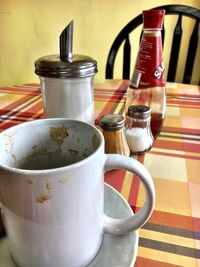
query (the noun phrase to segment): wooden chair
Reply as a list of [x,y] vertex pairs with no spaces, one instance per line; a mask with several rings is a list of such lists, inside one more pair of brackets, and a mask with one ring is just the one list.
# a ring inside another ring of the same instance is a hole
[[[152,9],[162,9],[166,10],[166,15],[178,15],[178,19],[174,30],[169,63],[168,72],[166,80],[171,82],[175,82],[175,78],[177,67],[181,42],[182,34],[182,17],[185,16],[192,18],[195,22],[193,30],[191,34],[188,38],[190,38],[189,43],[183,77],[182,83],[191,83],[191,79],[198,45],[198,36],[200,16],[200,10],[195,8],[183,5],[163,5]],[[129,22],[120,32],[117,36],[112,45],[107,59],[106,70],[106,79],[112,79],[113,77],[114,67],[116,56],[122,43],[124,43],[123,52],[123,66],[122,79],[130,79],[130,73],[131,51],[131,46],[129,37],[130,33],[143,23],[142,13]],[[165,33],[165,29],[163,26],[162,35],[162,41],[164,46]]]

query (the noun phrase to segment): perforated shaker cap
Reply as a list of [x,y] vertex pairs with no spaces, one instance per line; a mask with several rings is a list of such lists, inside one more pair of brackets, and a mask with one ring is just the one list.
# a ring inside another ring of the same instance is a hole
[[151,115],[151,111],[150,107],[142,105],[133,105],[128,108],[128,111],[127,115],[132,118],[141,119],[146,119],[150,117]]
[[124,125],[124,117],[122,115],[114,114],[108,114],[104,116],[100,119],[100,123],[99,124],[102,129],[109,131],[116,131],[122,129]]

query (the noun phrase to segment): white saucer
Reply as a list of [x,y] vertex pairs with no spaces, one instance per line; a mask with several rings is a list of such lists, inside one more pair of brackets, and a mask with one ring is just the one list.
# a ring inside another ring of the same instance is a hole
[[[134,265],[137,254],[139,236],[137,231],[121,236],[116,236],[105,233],[102,245],[98,253],[92,262],[87,266],[90,267],[131,267]],[[112,187],[105,183],[105,202],[104,204],[105,214],[117,218],[123,218],[128,217],[133,214],[132,210],[125,199]],[[0,239],[0,267],[18,267],[13,261],[10,255],[8,245],[7,238],[5,237]]]

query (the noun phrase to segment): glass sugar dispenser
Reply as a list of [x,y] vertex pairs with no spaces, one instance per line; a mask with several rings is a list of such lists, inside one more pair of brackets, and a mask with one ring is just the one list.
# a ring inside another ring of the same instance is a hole
[[164,73],[164,67],[162,51],[162,44],[161,31],[163,24],[165,10],[144,10],[143,13],[143,32],[137,57],[132,78],[129,85],[127,93],[126,106],[126,114],[129,106],[134,105],[143,105],[151,107],[151,130],[155,139],[158,136],[161,130],[165,114],[166,104],[165,80]]
[[151,111],[150,107],[142,105],[133,105],[128,108],[128,110],[126,122],[126,139],[130,150],[132,155],[142,154],[151,149],[154,139],[151,130],[150,125],[151,115]]
[[114,114],[107,114],[100,119],[100,121],[99,125],[102,131],[104,137],[105,143],[105,153],[108,154],[120,154],[128,156],[130,155],[130,151],[126,140],[124,124],[124,118],[122,115]]
[[94,77],[97,72],[97,61],[85,55],[75,54],[73,52],[73,33],[74,23],[72,20],[67,27],[62,32],[59,39],[60,53],[51,55],[44,56],[35,61],[35,73],[40,77],[41,88],[44,107],[45,115],[46,118],[55,118],[60,117],[80,120],[88,123],[94,125]]

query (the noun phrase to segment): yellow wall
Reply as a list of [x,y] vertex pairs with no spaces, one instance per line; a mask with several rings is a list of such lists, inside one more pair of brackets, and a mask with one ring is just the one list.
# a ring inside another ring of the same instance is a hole
[[[0,0],[0,86],[17,84],[31,82],[39,82],[38,78],[34,73],[34,61],[43,55],[59,53],[59,35],[72,18],[74,21],[74,47],[73,52],[90,56],[97,60],[99,71],[95,78],[102,79],[105,77],[105,69],[106,59],[111,45],[115,37],[124,25],[143,10],[166,4],[184,4],[200,8],[200,0],[131,0],[50,0]],[[199,74],[199,70],[197,70],[197,77]]]

